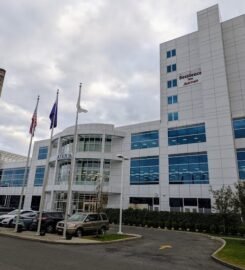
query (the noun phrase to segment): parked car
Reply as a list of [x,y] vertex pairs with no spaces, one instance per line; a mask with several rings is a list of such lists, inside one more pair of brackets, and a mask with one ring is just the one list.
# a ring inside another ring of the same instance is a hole
[[[37,214],[39,213],[35,212],[32,212],[34,213],[27,213],[20,215],[18,226],[23,230],[29,230],[31,225],[33,222],[33,220],[37,218]],[[17,218],[16,216],[13,220],[12,225],[14,227],[15,227],[17,219]]]
[[[74,235],[81,237],[85,234],[90,232],[99,232],[100,234],[104,234],[107,229],[108,231],[109,227],[109,221],[105,213],[76,213],[75,214],[68,218],[67,227],[67,234]],[[56,229],[59,234],[63,234],[64,225],[64,221],[62,221],[57,223]]]
[[0,207],[0,216],[10,212],[16,209],[12,207]]
[[[63,212],[43,212],[42,215],[41,228],[45,228],[45,229],[47,233],[51,233],[55,232],[56,226],[58,222],[64,219],[64,215]],[[38,222],[39,219],[38,214],[36,218],[35,218],[30,226],[30,230],[37,230]]]
[[[7,214],[3,215],[0,216],[0,226],[11,227],[13,222],[13,219],[17,216],[18,210],[18,209],[12,211]],[[20,210],[20,214],[32,213],[35,211],[31,210]]]

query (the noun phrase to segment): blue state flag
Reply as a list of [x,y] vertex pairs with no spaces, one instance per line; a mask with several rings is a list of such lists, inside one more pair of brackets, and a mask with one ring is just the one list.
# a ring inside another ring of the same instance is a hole
[[53,106],[49,116],[51,122],[50,125],[50,129],[57,127],[57,120],[58,104],[58,99],[57,99]]

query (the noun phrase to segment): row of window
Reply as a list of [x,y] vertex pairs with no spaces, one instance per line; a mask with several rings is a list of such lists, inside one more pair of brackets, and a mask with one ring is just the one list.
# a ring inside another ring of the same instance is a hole
[[148,148],[157,147],[159,146],[159,138],[158,131],[156,130],[152,131],[150,131],[138,133],[135,133],[131,134],[131,150],[138,149]]
[[173,145],[190,144],[195,143],[206,142],[206,139],[205,124],[203,123],[199,124],[185,127],[169,128],[168,131],[168,144],[169,146]]
[[[21,187],[23,184],[25,172],[25,168],[13,168],[9,169],[4,169],[0,170],[0,187]],[[29,173],[29,169],[28,169],[26,174],[25,185],[27,184],[28,175]]]
[[209,182],[208,165],[207,154],[208,153],[205,152],[201,153],[196,153],[184,154],[170,155],[169,158],[169,183],[172,184],[208,184]]

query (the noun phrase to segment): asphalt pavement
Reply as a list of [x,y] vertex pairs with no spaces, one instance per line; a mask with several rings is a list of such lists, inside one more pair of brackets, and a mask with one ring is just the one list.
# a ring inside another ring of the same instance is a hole
[[205,236],[197,234],[174,231],[166,231],[155,229],[128,227],[123,227],[123,231],[127,233],[142,234],[143,238],[131,241],[127,241],[113,244],[80,246],[49,244],[0,236],[0,270],[79,270],[83,269],[96,270],[152,270],[166,270],[202,270],[200,269],[210,270],[229,269],[212,260],[210,256],[222,243],[210,239]]

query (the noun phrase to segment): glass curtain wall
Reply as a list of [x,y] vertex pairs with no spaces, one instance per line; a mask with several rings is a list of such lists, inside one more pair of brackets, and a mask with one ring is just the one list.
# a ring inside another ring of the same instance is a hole
[[69,136],[61,138],[61,149],[60,153],[63,154],[70,154],[72,153],[73,141],[73,136]]
[[[6,169],[0,170],[0,186],[3,187],[19,187],[23,185],[25,168],[13,168],[9,169]],[[28,168],[25,184],[26,186],[29,173],[29,169]]]
[[184,154],[170,155],[169,158],[169,184],[208,184],[209,182],[208,163],[207,157],[207,153],[205,152],[201,152],[203,153],[192,153]]
[[70,175],[71,165],[71,161],[63,161],[58,163],[58,176],[56,180],[56,184],[68,183],[68,182]]
[[78,142],[78,151],[81,152],[101,152],[102,150],[102,135],[93,135],[89,134],[91,135],[79,135]]

